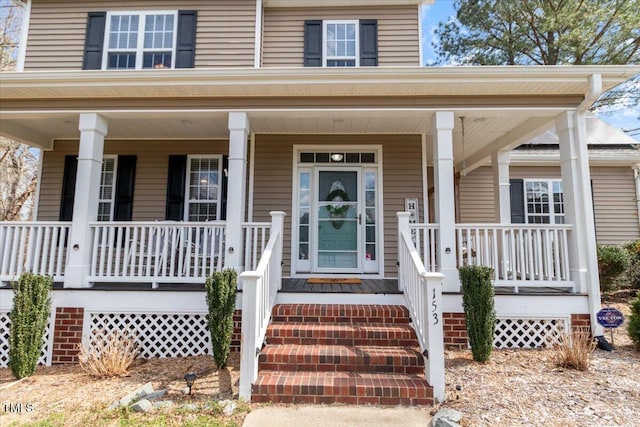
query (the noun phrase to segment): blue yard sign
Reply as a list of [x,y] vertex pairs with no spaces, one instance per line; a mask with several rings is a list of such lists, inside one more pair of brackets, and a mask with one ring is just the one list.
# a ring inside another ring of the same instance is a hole
[[597,322],[605,328],[613,329],[614,328],[618,328],[623,323],[624,317],[622,313],[618,310],[614,308],[602,308],[597,314]]

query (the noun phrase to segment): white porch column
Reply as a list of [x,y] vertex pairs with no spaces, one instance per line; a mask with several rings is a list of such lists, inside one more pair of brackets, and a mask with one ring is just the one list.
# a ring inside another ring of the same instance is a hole
[[602,335],[605,330],[597,323],[596,314],[601,308],[596,246],[593,204],[592,197],[586,134],[586,127],[583,113],[567,111],[556,118],[556,129],[560,144],[561,170],[566,224],[573,224],[573,229],[570,233],[568,242],[571,279],[575,282],[577,292],[588,292],[592,329],[595,336]]
[[454,117],[453,112],[436,112],[433,117],[432,126],[434,130],[433,146],[434,154],[433,161],[434,165],[435,213],[435,220],[439,225],[437,236],[437,254],[440,270],[444,275],[444,291],[457,292],[460,288],[456,263],[455,224],[454,170],[453,157],[453,139]]
[[226,232],[226,242],[227,252],[225,258],[225,267],[233,268],[240,273],[242,268],[243,252],[242,223],[245,215],[246,172],[247,150],[247,143],[249,132],[249,121],[246,113],[240,112],[231,112],[229,116],[228,124],[229,130],[228,190],[227,201]]
[[101,116],[94,113],[80,114],[79,120],[80,140],[74,201],[73,215],[68,246],[69,250],[65,276],[64,287],[90,287],[87,278],[90,272],[92,238],[89,224],[97,219],[100,179],[103,157],[104,139],[108,129],[108,122]]
[[510,191],[509,171],[510,159],[510,152],[506,151],[498,151],[493,153],[491,159],[494,178],[494,197],[496,222],[503,224],[509,224],[511,220]]

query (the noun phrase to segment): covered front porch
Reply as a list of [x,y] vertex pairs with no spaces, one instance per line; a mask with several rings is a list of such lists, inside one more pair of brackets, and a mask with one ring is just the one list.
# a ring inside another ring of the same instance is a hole
[[[0,116],[3,134],[45,149],[34,222],[0,223],[0,280],[5,286],[26,270],[51,275],[69,296],[77,289],[139,287],[146,295],[178,294],[181,286],[190,291],[214,271],[230,267],[240,272],[242,323],[242,397],[250,396],[257,373],[257,359],[276,301],[293,298],[330,304],[355,289],[306,286],[311,278],[358,278],[368,291],[381,290],[372,304],[399,304],[407,308],[422,354],[429,354],[425,372],[438,400],[444,396],[443,357],[445,314],[460,314],[458,266],[478,263],[494,268],[497,287],[510,295],[500,307],[503,313],[551,318],[590,314],[592,328],[598,333],[594,317],[600,304],[583,112],[602,90],[622,80],[621,71],[575,67],[559,70],[536,69],[430,70],[421,69],[325,70],[313,78],[301,70],[257,70],[225,75],[215,72],[169,70],[161,76],[144,72],[88,74],[70,72],[41,82],[35,89],[28,73],[4,76]],[[560,139],[564,224],[512,224],[508,151],[554,125]],[[456,179],[490,159],[493,168],[496,209],[494,223],[467,224],[456,221]],[[157,313],[160,296],[138,301],[138,310]],[[561,289],[569,304],[559,305],[542,290]],[[124,291],[109,301],[131,310]],[[540,291],[531,306],[530,290]]]

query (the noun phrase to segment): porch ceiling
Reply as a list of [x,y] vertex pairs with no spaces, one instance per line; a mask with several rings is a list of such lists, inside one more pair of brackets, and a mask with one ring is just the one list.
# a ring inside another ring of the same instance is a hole
[[[515,67],[389,68],[346,70],[314,69],[183,70],[120,72],[103,71],[93,72],[2,73],[2,89],[0,93],[0,134],[50,150],[55,139],[79,139],[78,119],[81,112],[98,112],[109,121],[108,139],[228,139],[227,117],[230,111],[248,112],[252,133],[310,134],[426,134],[430,143],[432,112],[446,110],[455,112],[454,155],[459,168],[463,157],[475,161],[481,160],[493,150],[530,138],[550,127],[554,117],[563,111],[576,108],[589,90],[589,77],[594,73],[602,75],[603,87],[607,89],[640,71],[640,67],[625,66],[605,67]],[[462,144],[461,116],[465,118],[465,136]]]

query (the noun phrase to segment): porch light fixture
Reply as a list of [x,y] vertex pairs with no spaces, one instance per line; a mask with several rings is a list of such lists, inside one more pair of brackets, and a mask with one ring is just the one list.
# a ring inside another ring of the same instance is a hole
[[344,158],[344,154],[340,153],[332,153],[330,157],[331,157],[332,162],[342,162],[342,161]]
[[189,390],[189,395],[193,394],[192,393],[192,387],[195,382],[197,375],[193,372],[188,372],[188,373],[184,375],[184,379]]

